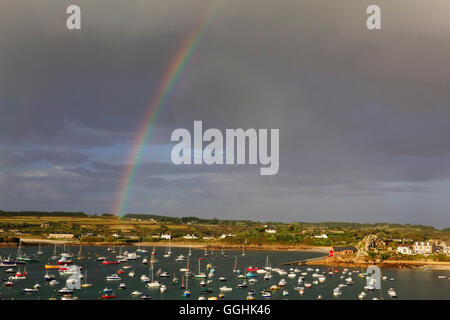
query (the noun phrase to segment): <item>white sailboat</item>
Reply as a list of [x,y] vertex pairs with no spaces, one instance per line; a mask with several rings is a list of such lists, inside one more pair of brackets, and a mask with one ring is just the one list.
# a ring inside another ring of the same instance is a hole
[[80,243],[80,246],[79,251],[77,256],[77,260],[84,260],[85,258],[82,254],[82,247]]
[[52,260],[54,260],[58,259],[57,250],[57,245],[55,244],[52,256],[51,257]]
[[169,238],[169,243],[167,247],[166,248],[166,252],[163,256],[166,258],[170,257],[172,253],[172,252],[170,248],[170,240]]
[[91,283],[87,283],[87,269],[85,272],[84,283],[82,284],[81,285],[82,288],[91,287],[92,285]]
[[39,241],[39,247],[38,248],[37,255],[39,255],[43,254],[43,251],[41,249],[41,244]]
[[159,281],[155,281],[154,278],[154,271],[153,273],[154,269],[153,264],[151,266],[151,272],[152,270],[151,277],[151,282],[148,282],[147,285],[149,288],[158,288],[162,285],[161,284]]
[[239,273],[239,270],[237,268],[237,256],[235,256],[235,261],[233,271],[233,273]]
[[206,278],[206,274],[202,272],[201,271],[201,259],[199,259],[198,262],[198,274],[193,277],[198,278]]
[[189,297],[191,294],[190,290],[188,288],[188,277],[186,277],[186,289],[183,294],[184,297]]
[[264,269],[268,271],[271,271],[272,269],[271,265],[269,261],[269,257],[267,255],[266,260],[266,261]]

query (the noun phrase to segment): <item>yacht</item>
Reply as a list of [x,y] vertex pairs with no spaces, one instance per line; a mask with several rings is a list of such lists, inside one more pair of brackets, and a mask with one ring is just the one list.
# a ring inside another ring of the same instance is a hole
[[54,286],[59,284],[59,282],[55,279],[54,279],[50,281],[49,284],[50,286]]
[[338,287],[333,290],[333,295],[336,296],[340,296],[342,293],[340,289],[340,287]]
[[101,294],[102,299],[111,299],[116,298],[116,296],[112,290],[106,287],[103,291],[102,296]]
[[165,271],[161,273],[160,272],[159,276],[165,278],[169,278],[170,276],[171,275],[167,272]]
[[205,273],[200,271],[201,267],[201,261],[199,258],[198,270],[198,274],[197,274],[193,277],[198,278],[205,278],[207,277]]
[[58,294],[70,294],[74,292],[75,291],[66,287],[61,288],[63,289],[58,290]]
[[182,254],[178,256],[175,260],[177,262],[182,262],[186,261],[187,258],[183,255]]
[[267,272],[264,276],[264,280],[270,280],[272,278],[272,274],[269,272]]
[[221,288],[220,286],[220,291],[224,292],[228,292],[233,290],[232,289],[231,287],[223,286]]
[[392,288],[391,287],[388,291],[388,293],[391,298],[397,298],[397,296],[396,291]]
[[266,298],[270,298],[271,296],[271,292],[267,290],[265,290],[261,293],[262,295],[262,297]]
[[65,255],[61,254],[61,257],[57,262],[58,265],[68,265],[72,263],[72,260],[70,259]]
[[106,280],[109,281],[120,281],[121,279],[117,274],[113,274],[111,275],[106,277]]

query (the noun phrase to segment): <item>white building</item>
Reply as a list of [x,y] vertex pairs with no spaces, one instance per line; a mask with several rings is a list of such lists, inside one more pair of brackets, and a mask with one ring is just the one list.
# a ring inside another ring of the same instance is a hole
[[188,239],[198,239],[198,237],[194,234],[188,234],[184,236],[183,237],[183,238]]
[[234,237],[235,235],[230,233],[228,234],[222,234],[220,237],[220,239],[225,239],[227,237]]
[[267,233],[274,234],[278,231],[277,230],[269,228],[264,231]]
[[411,255],[413,252],[411,247],[409,246],[398,246],[397,249],[397,253],[408,255]]
[[415,242],[414,245],[414,252],[417,254],[431,254],[435,251],[435,247],[433,242],[431,241],[422,242],[424,241],[420,242]]
[[74,238],[74,235],[72,234],[50,234],[49,233],[48,238],[63,239],[70,239]]
[[314,238],[321,238],[326,239],[329,237],[325,234],[320,234],[322,235],[315,235]]
[[166,234],[164,233],[160,235],[160,238],[163,239],[170,240],[171,239],[171,235],[170,234]]
[[206,240],[213,240],[216,238],[212,236],[204,236],[203,239]]

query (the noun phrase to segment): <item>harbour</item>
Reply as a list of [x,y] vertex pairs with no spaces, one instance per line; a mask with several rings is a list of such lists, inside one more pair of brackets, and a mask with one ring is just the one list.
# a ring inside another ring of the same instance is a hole
[[[393,300],[430,299],[450,299],[450,272],[445,270],[382,268],[381,290],[371,288],[367,283],[366,268],[347,268],[336,266],[284,265],[289,261],[313,261],[322,257],[324,252],[302,251],[295,252],[289,251],[240,250],[212,250],[188,247],[96,246],[43,245],[18,248],[0,248],[0,254],[2,258],[0,298],[4,300],[87,300],[112,299],[121,300],[268,300],[360,300],[389,299]],[[79,266],[80,287],[71,289],[70,280]],[[21,257],[28,257],[29,261],[18,262],[19,252]]]

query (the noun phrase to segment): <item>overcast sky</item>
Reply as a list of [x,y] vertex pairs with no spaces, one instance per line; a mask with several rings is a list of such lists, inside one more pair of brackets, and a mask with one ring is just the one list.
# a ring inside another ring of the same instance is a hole
[[[225,0],[225,4],[204,34],[158,118],[134,183],[126,211],[136,213],[281,221],[311,221],[398,222],[449,227],[450,183],[450,2],[446,0],[421,1],[301,0]],[[104,213],[111,211],[121,175],[138,128],[170,61],[186,37],[219,0],[111,0],[81,1],[37,0],[0,1],[0,210],[60,210]],[[170,161],[171,133],[176,128],[193,129],[193,120],[202,120],[204,128],[280,128],[280,172],[274,176],[259,176],[259,166],[176,166]],[[69,4],[79,4],[82,11],[82,30],[66,30],[66,9]],[[366,29],[366,7],[378,3],[382,11],[382,30],[372,31]]]

